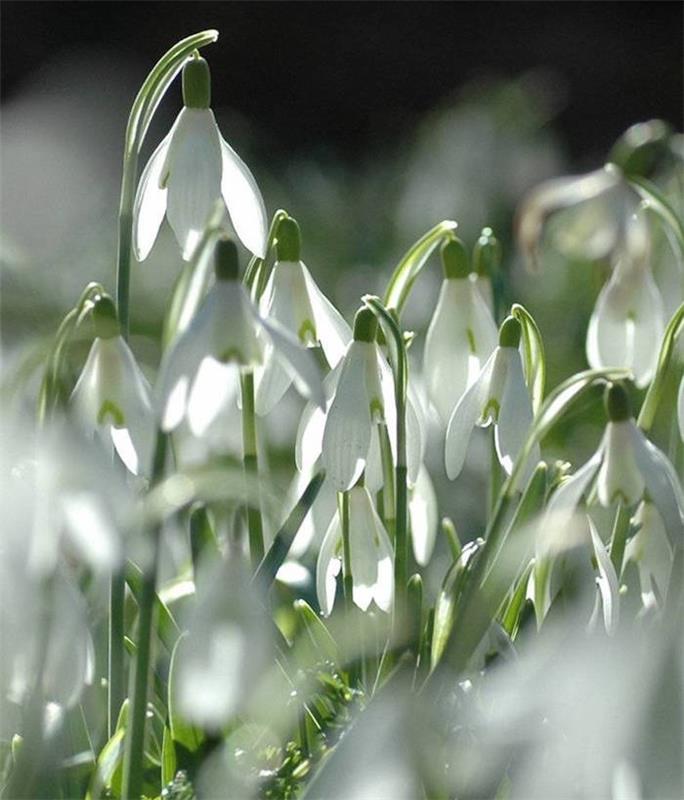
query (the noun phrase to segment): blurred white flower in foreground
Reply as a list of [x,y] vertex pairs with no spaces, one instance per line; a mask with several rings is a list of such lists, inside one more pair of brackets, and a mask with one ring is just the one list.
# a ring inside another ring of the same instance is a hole
[[[238,377],[233,365],[252,369],[263,364],[266,347],[272,348],[272,355],[280,361],[300,392],[319,406],[324,402],[322,383],[314,356],[286,331],[278,325],[261,317],[242,284],[238,280],[237,246],[229,239],[223,238],[216,245],[216,282],[205,298],[192,322],[165,354],[160,369],[157,392],[161,406],[162,428],[168,431],[176,428],[187,414],[190,430],[200,437],[232,396],[233,388],[230,383]],[[263,396],[262,402],[269,406],[271,397]],[[257,413],[262,413],[263,407],[257,405]]]
[[135,475],[147,475],[151,467],[155,428],[155,421],[150,396],[149,386],[125,340],[121,337],[113,303],[109,297],[103,296],[96,301],[93,311],[96,335],[85,364],[71,396],[75,421],[90,435],[98,435],[108,447],[112,444],[128,470]]
[[[351,330],[340,314],[320,290],[307,268],[300,258],[301,245],[299,227],[293,218],[284,218],[277,228],[276,251],[276,260],[259,304],[260,312],[263,317],[275,320],[300,341],[303,346],[311,347],[319,345],[330,368],[334,368],[342,358],[351,339]],[[256,402],[262,409],[261,413],[267,413],[270,409],[261,398],[267,398],[270,406],[276,403],[289,387],[293,378],[267,350],[264,367],[257,374]]]
[[[495,426],[495,445],[499,461],[509,475],[514,463],[526,439],[533,417],[531,399],[525,382],[522,362],[518,348],[521,334],[520,325],[513,317],[508,317],[501,326],[498,345],[485,364],[476,380],[459,400],[450,418],[446,434],[445,447],[445,464],[448,477],[453,480],[459,475],[463,467],[471,434],[475,426],[487,427],[492,422]],[[528,460],[529,475],[539,459],[539,449],[536,445]]]
[[142,174],[135,199],[133,227],[133,241],[136,258],[140,261],[146,259],[156,239],[163,218],[166,214],[186,260],[190,257],[216,203],[222,197],[237,235],[246,248],[259,257],[265,257],[268,225],[263,199],[252,173],[221,135],[210,105],[211,90],[209,70],[206,60],[196,57],[187,62],[183,69],[183,95],[184,105],[171,130],[152,155]]
[[[391,610],[394,584],[392,544],[365,486],[354,486],[340,502],[348,502],[348,513],[350,560],[353,583],[353,602],[365,612],[373,599],[379,608],[386,612]],[[334,517],[326,533],[318,557],[316,583],[319,604],[324,615],[328,616],[332,612],[336,591],[336,580],[342,564],[343,534],[339,511]]]
[[650,267],[650,246],[648,230],[643,215],[632,215],[628,223],[624,246],[617,254],[615,266],[607,283],[600,292],[589,325],[587,337],[587,358],[592,368],[613,367],[624,367],[632,370],[637,386],[642,387],[648,384],[654,373],[660,342],[665,326],[663,301],[653,278]]
[[636,533],[628,542],[625,549],[625,561],[635,563],[638,569],[642,600],[645,607],[660,606],[667,594],[673,562],[673,552],[662,517],[655,505],[649,500],[644,500],[639,506],[632,522],[638,529]]
[[457,402],[475,380],[497,344],[497,330],[491,311],[477,286],[475,274],[471,275],[467,252],[461,241],[455,239],[443,245],[441,253],[444,276],[438,300],[426,336],[424,356],[424,370],[430,399],[439,413],[443,423],[447,424]]

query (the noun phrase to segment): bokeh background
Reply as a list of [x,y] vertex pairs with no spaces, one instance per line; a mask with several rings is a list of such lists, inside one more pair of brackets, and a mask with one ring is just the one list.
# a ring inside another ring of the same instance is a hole
[[[0,248],[2,263],[2,329],[5,352],[12,370],[37,362],[45,342],[88,280],[98,280],[114,291],[117,210],[124,128],[131,103],[150,67],[173,42],[202,28],[219,28],[219,42],[204,51],[213,71],[213,106],[223,134],[253,169],[271,213],[282,206],[301,222],[305,259],[324,290],[350,319],[363,292],[381,292],[392,267],[415,238],[444,217],[458,220],[462,237],[472,246],[481,227],[491,224],[502,242],[509,295],[527,305],[538,320],[547,345],[551,384],[585,366],[584,343],[587,321],[604,275],[589,266],[549,263],[541,276],[531,280],[522,266],[512,237],[515,209],[528,189],[547,177],[600,167],[615,139],[632,123],[659,116],[681,130],[683,106],[682,3],[654,2],[409,3],[5,2],[2,8],[2,110]],[[159,356],[155,338],[181,258],[166,222],[152,256],[132,274],[133,347],[146,368],[153,371]],[[419,333],[413,351],[419,365],[424,333],[439,285],[440,273],[436,259],[418,283],[404,320]],[[169,127],[180,107],[179,85],[172,86],[147,137],[142,163]],[[289,444],[299,410],[293,406],[289,427],[281,418],[272,432],[276,446]],[[441,454],[436,446],[429,462],[440,482]],[[466,504],[468,481],[479,481],[476,451],[474,474],[461,480]],[[559,438],[558,450],[576,445]]]

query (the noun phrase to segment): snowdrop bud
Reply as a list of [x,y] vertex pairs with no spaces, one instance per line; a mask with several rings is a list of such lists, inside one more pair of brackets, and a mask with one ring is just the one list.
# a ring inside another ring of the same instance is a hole
[[473,249],[473,265],[475,270],[478,275],[491,277],[497,270],[501,261],[501,247],[491,228],[484,227]]
[[182,75],[182,89],[184,105],[188,108],[207,109],[211,103],[211,82],[210,73],[207,61],[200,57],[194,57],[185,64]]
[[628,420],[632,417],[631,404],[626,389],[622,384],[614,383],[605,390],[604,401],[607,417],[612,422],[619,422]]
[[299,226],[295,219],[288,217],[279,222],[276,237],[276,259],[280,262],[299,262],[301,255],[301,238]]
[[669,141],[672,131],[669,125],[661,120],[652,120],[647,122],[636,124],[629,128],[616,142],[611,152],[609,160],[618,166],[625,173],[630,176],[650,176],[667,154]]
[[101,339],[111,339],[120,335],[120,328],[114,304],[110,297],[105,295],[98,298],[95,303],[92,313],[96,336]]
[[521,335],[521,327],[519,322],[514,317],[510,316],[505,319],[500,328],[499,333],[499,345],[502,347],[516,348],[519,346]]
[[214,258],[215,258],[215,273],[218,281],[237,281],[239,272],[238,257],[237,247],[233,241],[227,237],[223,237],[217,241]]
[[353,337],[354,341],[372,343],[375,339],[377,328],[377,322],[374,314],[369,308],[362,308],[357,313],[354,320]]
[[465,247],[460,239],[455,238],[448,241],[442,246],[441,253],[443,272],[445,279],[462,279],[467,277],[470,271],[469,258]]

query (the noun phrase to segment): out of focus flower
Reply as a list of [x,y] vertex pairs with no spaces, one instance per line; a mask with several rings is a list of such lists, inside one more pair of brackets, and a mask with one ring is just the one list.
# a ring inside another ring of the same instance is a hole
[[665,324],[663,301],[653,278],[649,263],[650,250],[648,230],[642,215],[633,215],[628,224],[624,247],[618,252],[615,266],[609,280],[600,293],[590,321],[587,337],[587,357],[592,368],[623,367],[632,370],[637,386],[646,386],[652,377]]
[[[379,608],[387,612],[391,609],[394,585],[392,545],[366,486],[354,486],[347,494],[348,501],[350,562],[353,582],[353,602],[365,612],[373,599]],[[343,540],[340,514],[336,513],[323,540],[318,558],[316,584],[319,604],[324,615],[328,616],[332,611],[336,590],[336,579],[341,569]]]
[[260,257],[265,257],[268,225],[263,199],[252,173],[221,135],[210,106],[211,88],[209,69],[206,61],[198,57],[187,62],[183,70],[183,95],[184,105],[171,130],[154,152],[142,174],[135,199],[133,227],[133,242],[136,258],[140,261],[146,259],[155,241],[165,213],[182,250],[184,260],[189,258],[217,201],[223,198],[236,234],[248,250]]
[[677,401],[677,414],[680,436],[684,442],[684,375],[680,382]]
[[645,607],[659,606],[664,600],[668,589],[673,560],[672,550],[661,514],[653,503],[646,499],[639,506],[633,520],[638,529],[636,534],[628,541],[625,551],[625,561],[635,563],[638,569],[642,600]]
[[155,423],[148,384],[125,340],[121,336],[113,303],[109,297],[101,297],[96,302],[93,311],[96,336],[71,398],[75,413],[75,419],[91,436],[96,434],[109,446],[113,445],[128,470],[135,475],[145,475],[150,471],[155,429]]
[[426,335],[424,358],[424,371],[430,398],[444,423],[448,423],[455,406],[468,388],[472,385],[497,344],[497,329],[491,311],[476,284],[476,275],[470,275],[470,266],[465,248],[460,240],[454,239],[444,244],[441,254],[444,276],[437,304]]
[[[293,218],[284,218],[277,227],[276,260],[260,302],[260,313],[266,318],[275,320],[300,341],[303,346],[320,346],[331,369],[337,365],[343,356],[351,338],[351,330],[340,314],[319,289],[309,271],[300,258],[301,245],[299,227]],[[292,381],[291,375],[267,351],[264,366],[257,377],[256,398],[264,414],[270,409],[259,399],[266,397],[270,405],[276,403],[289,387]]]
[[[162,361],[158,390],[162,412],[162,428],[169,431],[178,426],[186,414],[193,434],[201,435],[222,408],[216,401],[216,393],[229,398],[231,377],[236,377],[231,364],[253,369],[264,363],[264,349],[270,345],[273,357],[279,359],[301,393],[319,405],[323,404],[323,390],[317,365],[312,354],[302,347],[296,339],[278,325],[261,317],[238,278],[238,262],[236,245],[227,237],[216,244],[216,282],[206,297],[189,327],[179,336]],[[262,397],[263,406],[257,405],[257,414],[270,404],[271,397]]]
[[[485,364],[477,378],[456,405],[449,421],[445,443],[445,462],[447,474],[452,481],[461,473],[472,431],[476,425],[486,427],[493,423],[495,427],[495,446],[500,463],[509,474],[527,436],[533,417],[531,399],[525,382],[521,357],[518,349],[521,333],[519,322],[512,317],[508,317],[501,326],[498,345]],[[539,451],[536,447],[529,460],[531,470],[539,460]]]

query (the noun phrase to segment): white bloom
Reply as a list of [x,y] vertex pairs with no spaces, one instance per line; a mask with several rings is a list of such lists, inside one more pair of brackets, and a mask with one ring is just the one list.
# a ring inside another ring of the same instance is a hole
[[411,530],[411,539],[414,556],[418,564],[424,567],[429,563],[434,547],[439,523],[437,497],[429,474],[425,466],[421,465],[415,485],[411,488],[409,498],[409,515]]
[[[494,422],[495,428],[495,446],[500,463],[509,474],[526,439],[533,417],[531,401],[524,377],[522,362],[518,348],[520,336],[520,327],[517,321],[510,317],[503,323],[499,339],[500,343],[489,358],[475,381],[461,398],[454,409],[448,424],[445,443],[445,462],[447,474],[450,479],[456,478],[462,470],[471,434],[476,425],[485,427]],[[539,452],[536,446],[528,461],[528,470],[530,474],[539,459]]]
[[642,600],[646,607],[656,606],[665,599],[668,589],[673,560],[673,552],[661,514],[652,502],[646,500],[640,504],[633,521],[638,527],[638,531],[628,542],[625,549],[625,562],[634,562],[638,569]]
[[443,422],[447,423],[458,401],[475,380],[497,344],[497,329],[491,312],[477,287],[475,274],[470,277],[467,256],[461,242],[453,239],[442,248],[442,257],[445,276],[440,291],[438,301],[427,332],[424,355],[424,369],[429,395]]
[[[319,289],[306,266],[300,259],[300,239],[299,228],[295,220],[287,218],[280,222],[277,232],[276,250],[277,258],[260,302],[260,311],[263,317],[275,320],[301,342],[303,346],[320,346],[330,367],[334,368],[342,358],[351,339],[351,330],[340,314]],[[267,355],[265,365],[257,376],[256,401],[262,415],[270,410],[264,400],[266,396],[271,405],[277,402],[289,387],[292,378],[279,364],[277,360]]]
[[245,289],[237,280],[237,253],[234,243],[227,238],[217,242],[216,261],[217,281],[207,295],[190,325],[176,340],[164,357],[160,370],[158,395],[160,399],[163,430],[176,428],[187,414],[190,429],[196,436],[202,434],[233,395],[237,373],[231,364],[252,368],[263,364],[265,348],[270,348],[303,395],[321,406],[324,401],[322,385],[314,357],[280,326],[261,317]]
[[[376,511],[371,496],[365,486],[355,486],[348,492],[350,556],[353,585],[353,602],[365,611],[373,600],[380,609],[387,612],[391,609],[394,587],[392,546],[388,535]],[[328,616],[332,611],[336,590],[336,579],[341,567],[342,553],[342,532],[340,516],[337,512],[326,533],[318,555],[316,585],[319,604],[324,615]]]
[[643,219],[635,216],[630,222],[626,243],[607,284],[602,289],[591,317],[587,338],[587,358],[593,368],[624,367],[632,370],[637,385],[643,387],[652,379],[665,322],[663,302],[650,270],[648,233]]
[[136,257],[140,262],[147,257],[156,239],[165,213],[186,259],[189,258],[217,201],[223,198],[235,232],[247,249],[259,257],[266,257],[268,223],[262,195],[250,170],[220,134],[213,112],[209,107],[210,81],[208,67],[204,59],[194,58],[186,64],[183,71],[184,106],[169,133],[156,149],[142,173],[134,204],[133,244]]
[[112,443],[129,472],[145,475],[150,471],[155,430],[155,423],[148,385],[127,343],[119,334],[113,304],[109,298],[103,297],[97,301],[93,312],[97,334],[71,397],[77,423],[89,434],[97,434],[108,444]]
[[627,506],[635,504],[646,494],[661,516],[673,547],[680,543],[684,532],[684,496],[675,471],[665,455],[649,441],[630,416],[628,399],[624,388],[613,384],[606,395],[609,419],[604,436],[598,449],[591,459],[557,490],[548,504],[547,513],[556,515],[558,526],[562,529],[564,519],[571,516],[591,482],[596,476],[599,502],[606,507],[619,501]]

